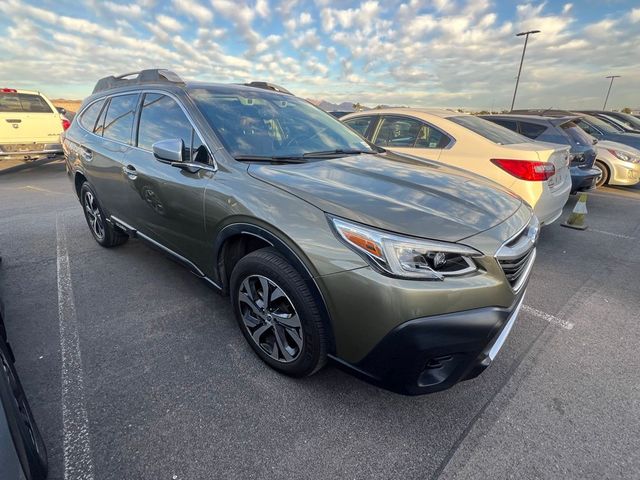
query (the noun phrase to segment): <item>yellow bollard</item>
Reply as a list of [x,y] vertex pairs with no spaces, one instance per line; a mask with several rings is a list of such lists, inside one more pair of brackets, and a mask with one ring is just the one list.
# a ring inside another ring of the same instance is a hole
[[582,193],[572,212],[567,220],[563,223],[561,225],[565,227],[582,230],[584,230],[588,227],[583,223],[587,213],[586,201],[587,201],[587,193]]

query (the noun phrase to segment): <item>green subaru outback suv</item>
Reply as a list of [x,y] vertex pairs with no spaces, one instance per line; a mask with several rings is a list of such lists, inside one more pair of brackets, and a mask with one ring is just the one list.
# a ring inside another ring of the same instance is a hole
[[330,115],[275,85],[259,82],[239,86],[185,82],[168,70],[146,70],[137,74],[101,79],[64,136],[67,167],[93,237],[101,246],[114,247],[134,236],[152,243],[229,297],[240,329],[257,355],[274,369],[294,377],[314,374],[330,359],[365,380],[400,393],[419,394],[440,390],[477,375],[491,363],[517,319],[534,258],[539,225],[530,207],[515,196],[481,177],[444,165],[386,151],[372,145]]

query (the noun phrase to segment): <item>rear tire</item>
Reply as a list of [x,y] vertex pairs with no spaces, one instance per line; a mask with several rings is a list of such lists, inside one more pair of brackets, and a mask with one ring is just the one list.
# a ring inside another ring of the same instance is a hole
[[293,377],[302,377],[311,375],[323,367],[326,362],[328,339],[319,309],[305,281],[298,271],[280,254],[273,248],[265,248],[250,253],[238,261],[231,275],[230,284],[230,292],[232,304],[236,318],[244,336],[255,352],[262,360],[277,371]]
[[608,167],[602,161],[596,160],[594,167],[600,171],[601,173],[596,182],[596,187],[598,188],[602,186],[607,185],[609,181],[610,175]]
[[124,243],[128,240],[128,236],[112,224],[106,221],[106,217],[95,192],[91,185],[85,181],[82,185],[80,191],[80,199],[87,223],[92,234],[97,243],[106,248],[114,247]]

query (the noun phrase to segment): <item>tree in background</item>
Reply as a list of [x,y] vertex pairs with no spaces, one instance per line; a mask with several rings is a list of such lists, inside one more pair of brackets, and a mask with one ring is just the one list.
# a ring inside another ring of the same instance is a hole
[[352,106],[355,112],[358,112],[364,110],[364,107],[359,103],[354,103]]
[[632,110],[628,107],[626,107],[622,109],[623,114],[624,113],[631,114],[632,112]]

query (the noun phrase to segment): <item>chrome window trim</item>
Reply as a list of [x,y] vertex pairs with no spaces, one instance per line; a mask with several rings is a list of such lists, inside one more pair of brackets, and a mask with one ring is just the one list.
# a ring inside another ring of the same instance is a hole
[[[141,151],[147,153],[152,153],[151,151],[129,144],[101,136],[89,131],[80,123],[79,118],[89,106],[101,100],[105,101],[111,98],[119,96],[137,94],[141,99],[143,94],[150,93],[165,95],[173,99],[182,110],[194,131],[198,134],[208,152],[213,164],[197,164],[199,168],[214,172],[218,172],[218,164],[213,154],[211,149],[204,139],[204,137],[201,132],[196,126],[193,119],[177,96],[170,92],[157,89],[138,89],[125,92],[121,92],[112,94],[107,94],[96,99],[87,105],[77,114],[78,118],[78,124],[80,128],[89,134],[101,139]],[[139,107],[136,108],[136,115],[134,123],[134,127],[139,127],[139,121],[140,113],[142,106],[138,100]],[[203,168],[207,166],[211,168]]]
[[[375,145],[374,139],[380,130],[381,125],[381,121],[385,116],[394,117],[401,117],[415,120],[428,126],[440,132],[450,140],[446,147],[429,149],[429,148],[410,146],[412,147],[396,147],[400,148],[423,149],[428,150],[450,150],[457,142],[456,138],[449,133],[445,131],[440,127],[434,125],[430,122],[414,115],[402,113],[372,113],[367,112],[366,114],[353,116],[349,120],[351,119],[373,115],[379,117],[370,141]],[[388,149],[393,150],[393,148],[387,147]]]

